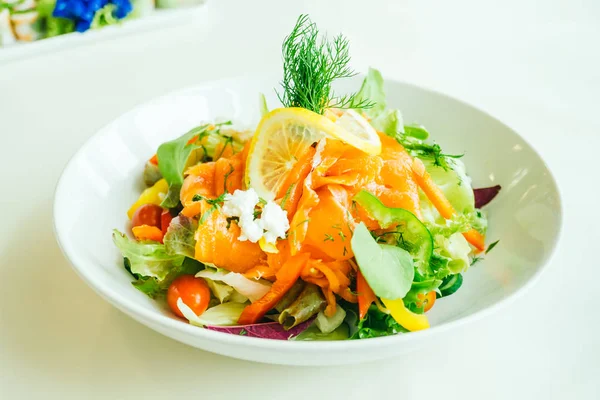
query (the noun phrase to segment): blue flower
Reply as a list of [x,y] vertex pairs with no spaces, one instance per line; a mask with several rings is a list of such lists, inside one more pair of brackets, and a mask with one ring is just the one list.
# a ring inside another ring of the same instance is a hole
[[96,13],[108,4],[114,4],[115,8],[112,15],[117,19],[123,19],[131,12],[133,8],[130,0],[57,0],[52,16],[56,17],[69,19],[75,22],[77,32],[83,32],[89,29]]

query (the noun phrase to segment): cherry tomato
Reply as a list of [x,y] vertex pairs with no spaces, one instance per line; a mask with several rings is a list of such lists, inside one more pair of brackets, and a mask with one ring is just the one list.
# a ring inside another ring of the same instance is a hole
[[161,217],[161,225],[160,225],[164,236],[165,233],[166,234],[171,221],[173,218],[169,210],[165,208],[162,212]]
[[210,290],[205,280],[201,278],[197,278],[193,275],[181,275],[173,281],[169,287],[167,294],[167,301],[172,311],[180,317],[184,317],[177,305],[178,298],[181,298],[184,304],[191,308],[196,315],[200,315],[207,309],[210,298]]
[[436,298],[436,293],[435,291],[431,291],[425,294],[419,293],[417,297],[421,300],[415,304],[419,307],[423,307],[425,312],[429,311],[433,306],[435,302]]
[[144,204],[137,209],[133,215],[132,220],[132,226],[134,227],[143,225],[147,225],[156,227],[161,228],[161,215],[163,210],[160,206],[153,204]]

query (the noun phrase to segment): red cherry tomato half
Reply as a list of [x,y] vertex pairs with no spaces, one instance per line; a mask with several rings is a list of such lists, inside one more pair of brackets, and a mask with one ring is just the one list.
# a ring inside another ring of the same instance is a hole
[[200,315],[207,309],[210,299],[210,290],[205,280],[201,278],[197,278],[193,275],[182,275],[173,281],[169,287],[167,294],[167,301],[169,306],[174,313],[180,317],[184,317],[177,305],[178,298],[181,298],[184,304],[191,308],[196,315]]
[[168,209],[164,209],[161,215],[161,227],[163,234],[167,234],[166,233],[173,217]]
[[156,227],[161,228],[161,215],[163,210],[160,206],[153,204],[144,204],[137,209],[134,214],[132,218],[132,227],[144,225],[152,226]]
[[436,300],[436,293],[435,291],[431,291],[425,294],[419,293],[417,297],[418,297],[419,301],[415,304],[419,307],[423,307],[425,312],[429,311],[433,306]]

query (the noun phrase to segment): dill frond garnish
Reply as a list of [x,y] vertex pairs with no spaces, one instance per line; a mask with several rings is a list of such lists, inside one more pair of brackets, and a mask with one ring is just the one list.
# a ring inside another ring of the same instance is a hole
[[336,96],[331,87],[333,80],[351,77],[357,74],[348,65],[350,60],[348,40],[341,34],[334,37],[331,42],[326,36],[319,38],[319,32],[316,24],[311,21],[307,15],[300,15],[292,32],[285,39],[282,46],[283,66],[284,72],[281,84],[283,93],[276,92],[282,104],[286,107],[301,107],[322,114],[326,108],[359,108],[363,109],[372,107],[373,103],[367,100],[357,99],[356,93],[342,96]]

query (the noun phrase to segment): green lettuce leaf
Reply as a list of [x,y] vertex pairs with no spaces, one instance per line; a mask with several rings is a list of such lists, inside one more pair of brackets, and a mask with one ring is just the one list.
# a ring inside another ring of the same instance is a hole
[[414,275],[413,258],[407,251],[399,247],[385,244],[378,244],[362,221],[355,229],[351,241],[352,249],[361,272],[377,296],[389,299],[400,299],[404,297],[410,288]]
[[434,241],[437,252],[442,256],[451,260],[448,263],[448,268],[451,273],[458,273],[466,271],[470,265],[470,261],[471,247],[467,241],[461,233],[455,233],[448,237],[445,237],[441,235],[434,235]]
[[385,133],[386,135],[393,136],[397,134],[397,132],[403,132],[403,119],[401,114],[399,110],[393,109],[388,109],[379,114],[379,115],[371,120],[371,125],[378,131]]
[[443,192],[446,197],[458,213],[462,214],[467,213],[472,213],[475,211],[474,204],[474,193],[471,184],[471,179],[466,173],[466,168],[463,162],[458,159],[450,158],[448,161],[449,169],[445,169],[435,164],[433,160],[427,159],[423,160],[427,170],[436,184]]
[[368,72],[362,84],[360,89],[356,95],[356,101],[369,101],[374,103],[372,107],[362,110],[366,114],[371,118],[375,118],[381,114],[386,108],[386,97],[384,89],[384,80],[380,72],[373,68],[369,68]]
[[196,241],[194,236],[198,226],[198,223],[193,219],[180,215],[172,220],[166,233],[163,240],[165,248],[168,254],[177,255],[182,255],[188,257],[193,258],[195,254],[195,247]]
[[132,273],[156,278],[160,281],[164,280],[165,278],[174,267],[181,266],[185,257],[177,254],[169,254],[163,244],[152,242],[139,242],[130,239],[125,235],[117,230],[113,230],[113,241],[122,253],[123,257],[129,260]]
[[369,309],[365,318],[359,321],[355,332],[351,337],[351,339],[362,339],[393,335],[401,333],[409,332],[396,322],[391,315],[384,313],[373,304]]
[[197,137],[208,130],[210,124],[206,124],[192,129],[180,137],[171,141],[162,144],[158,149],[157,154],[160,172],[169,185],[169,194],[175,193],[176,197],[168,194],[163,202],[162,206],[168,208],[172,208],[176,206],[179,195],[184,178],[183,173],[193,150],[200,147],[197,145],[188,143],[192,138]]
[[250,279],[239,273],[230,272],[222,269],[205,268],[205,269],[199,272],[196,276],[215,282],[220,282],[232,288],[246,298],[253,302],[263,297],[271,289],[271,282],[262,279],[258,280]]
[[336,329],[329,333],[325,333],[321,332],[319,328],[314,324],[292,339],[298,341],[324,341],[341,340],[345,340],[349,338],[349,328],[347,324],[343,324],[339,325]]
[[144,182],[147,187],[150,187],[163,178],[157,165],[154,164],[147,160],[144,170],[143,176]]
[[195,260],[188,258],[185,259],[181,266],[175,266],[163,280],[159,280],[155,277],[147,276],[142,276],[131,271],[131,265],[129,259],[124,258],[124,265],[126,270],[131,273],[135,279],[132,283],[133,286],[150,297],[151,298],[156,298],[165,295],[171,282],[179,276],[181,275],[188,274],[194,275],[202,268],[202,264],[201,264]]
[[202,264],[192,259],[179,255],[168,254],[164,245],[152,242],[139,242],[130,239],[125,235],[114,229],[113,234],[113,240],[115,244],[121,252],[124,258],[124,266],[135,278],[133,285],[139,290],[154,298],[165,293],[172,281],[179,276],[183,274],[195,274],[202,268]]
[[193,325],[200,326],[208,325],[211,326],[226,326],[237,325],[237,322],[246,304],[240,303],[225,303],[209,308],[199,316],[196,315],[193,310],[184,303],[180,298],[177,302],[177,306],[186,319]]
[[346,312],[343,307],[339,306],[336,309],[336,313],[331,317],[326,316],[323,311],[319,312],[315,320],[315,324],[319,329],[322,333],[327,334],[334,332],[344,321],[346,317]]
[[402,115],[398,109],[387,109],[386,98],[384,87],[384,80],[380,72],[370,67],[357,95],[357,101],[369,101],[374,104],[371,108],[360,109],[371,119],[370,124],[377,130],[385,133],[388,135],[395,137],[398,132],[404,132]]

